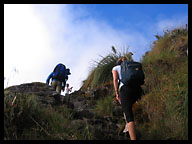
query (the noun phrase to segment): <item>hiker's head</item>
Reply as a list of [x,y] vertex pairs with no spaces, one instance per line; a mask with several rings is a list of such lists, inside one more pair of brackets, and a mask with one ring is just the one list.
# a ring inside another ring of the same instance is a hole
[[122,62],[128,59],[126,57],[122,57],[118,59],[116,64],[119,65],[121,65]]
[[122,57],[121,59],[123,63],[126,59],[127,61],[127,58],[126,57]]
[[67,82],[66,86],[69,87],[69,84]]

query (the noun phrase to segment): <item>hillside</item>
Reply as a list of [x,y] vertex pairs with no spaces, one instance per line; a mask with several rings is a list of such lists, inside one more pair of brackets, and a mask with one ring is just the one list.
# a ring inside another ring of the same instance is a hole
[[[120,56],[125,56],[130,60],[132,60],[131,54],[127,51],[120,53],[112,46],[112,52],[105,57],[101,57],[101,59],[92,69],[88,77],[83,83],[81,89],[70,94],[70,102],[68,102],[68,97],[64,97],[55,93],[51,87],[39,82],[10,87],[4,90],[4,140],[24,139],[63,140],[98,140],[103,139],[107,140],[111,139],[116,140],[129,140],[129,135],[122,133],[125,123],[120,104],[116,101],[113,87],[111,70]],[[188,28],[179,28],[171,31],[166,31],[163,36],[156,35],[157,40],[153,42],[152,49],[144,55],[141,62],[145,73],[145,83],[142,87],[145,93],[139,101],[133,105],[133,109],[135,117],[137,138],[141,140],[170,140],[174,139],[179,140],[184,140],[188,139]]]
[[[146,76],[145,83],[142,87],[145,93],[141,100],[134,106],[137,128],[137,133],[142,133],[141,139],[188,139],[188,29],[183,27],[168,31],[170,30],[165,31],[163,36],[155,35],[157,39],[151,46],[152,50],[146,53],[143,57],[141,62]],[[99,62],[97,67],[91,72],[87,80],[85,80],[82,88],[91,87],[101,86],[107,83],[112,83],[112,77],[111,70],[115,63],[117,59],[123,55],[130,59],[128,56],[129,53],[119,54],[113,50],[113,52]],[[110,96],[114,98],[114,93]],[[105,64],[102,64],[104,60]]]
[[64,97],[56,93],[53,88],[44,83],[34,82],[11,87],[7,88],[4,92],[4,140],[18,140],[22,139],[43,140],[89,140],[94,139],[98,140],[105,139],[111,139],[122,140],[129,139],[129,137],[123,135],[120,131],[120,126],[122,122],[118,122],[122,112],[120,107],[116,107],[113,111],[113,118],[112,115],[97,115],[95,110],[95,106],[101,94],[108,93],[107,87],[103,89],[96,89],[93,91],[85,92],[80,90],[70,94],[70,101],[69,101],[69,96]]
[[146,136],[150,139],[188,139],[188,28],[179,28],[171,31],[166,31],[163,36],[156,36],[157,40],[154,41],[152,51],[149,52],[144,56],[142,61],[146,76],[144,88],[145,94],[141,102],[142,109],[148,113],[149,122],[142,125],[141,129],[145,127],[146,132],[147,130]]

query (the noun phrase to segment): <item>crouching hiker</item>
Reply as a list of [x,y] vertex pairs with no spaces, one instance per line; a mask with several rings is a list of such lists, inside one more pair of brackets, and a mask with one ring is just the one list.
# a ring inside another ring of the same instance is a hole
[[46,82],[49,86],[49,82],[51,78],[52,79],[51,86],[54,87],[54,88],[60,95],[61,91],[62,89],[64,93],[66,82],[68,79],[68,75],[72,74],[70,73],[70,69],[66,69],[65,65],[64,65],[60,63],[60,64],[57,65],[48,77],[46,81]]
[[144,74],[140,63],[134,62],[130,62],[125,58],[127,57],[122,57],[122,58],[118,60],[117,64],[112,70],[113,78],[113,82],[116,95],[116,98],[122,106],[123,113],[126,121],[124,132],[129,132],[130,138],[132,140],[136,140],[136,132],[135,127],[133,114],[132,110],[132,106],[137,100],[141,98],[142,92],[142,88],[140,87],[144,82]]

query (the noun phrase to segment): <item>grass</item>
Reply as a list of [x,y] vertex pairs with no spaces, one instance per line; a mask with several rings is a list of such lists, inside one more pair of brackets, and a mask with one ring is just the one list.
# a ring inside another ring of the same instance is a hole
[[153,42],[152,49],[151,51],[146,53],[143,57],[142,61],[143,65],[147,65],[150,63],[152,63],[160,59],[168,60],[169,61],[173,58],[177,58],[182,55],[186,55],[186,52],[188,48],[188,29],[183,27],[179,27],[181,28],[177,28],[171,31],[164,32],[164,36],[160,36],[160,38]]
[[[140,134],[140,139],[147,140],[188,140],[188,58],[185,51],[188,49],[188,29],[184,28],[179,28],[174,30],[165,32],[164,36],[156,36],[157,40],[153,43],[152,50],[144,55],[142,61],[145,77],[145,83],[142,87],[145,93],[145,94],[136,106],[140,112],[134,107],[136,126],[136,132]],[[82,131],[75,128],[75,126],[70,123],[73,118],[73,111],[64,106],[46,107],[41,107],[37,101],[34,95],[15,94],[15,96],[5,89],[4,94],[7,97],[4,97],[4,140],[33,139],[62,140],[70,139],[76,140],[74,139],[90,140],[94,138],[91,132],[87,123],[85,127]],[[92,68],[88,77],[83,83],[82,89],[86,89],[90,88],[93,89],[105,87],[109,88],[108,92],[105,96],[101,96],[98,100],[93,102],[94,111],[98,117],[108,116],[113,117],[112,112],[115,106],[113,101],[114,93],[111,71],[116,62],[121,56],[125,56],[129,59],[132,60],[131,56],[128,51],[121,53],[117,52],[116,48],[112,46],[112,52],[105,57],[101,56],[101,60],[95,62],[95,64]],[[121,122],[122,117],[120,117]]]
[[[87,126],[85,129],[83,133],[75,128],[75,127],[71,125],[71,121],[73,118],[73,111],[67,108],[67,106],[63,105],[52,107],[53,106],[47,107],[43,106],[38,103],[36,97],[33,95],[17,94],[16,97],[17,97],[13,104],[12,103],[13,99],[11,95],[7,95],[4,100],[4,140],[29,140],[27,139],[34,140],[61,140],[80,139],[78,138],[85,139],[91,139],[91,135],[88,130],[87,132]],[[5,93],[8,94],[8,92]]]
[[101,99],[97,100],[94,110],[96,114],[97,115],[101,117],[107,116],[111,116],[111,117],[113,116],[112,111],[113,113],[113,107],[112,96],[107,96],[103,99]]
[[89,75],[87,79],[83,82],[82,89],[87,89],[88,87],[92,88],[100,86],[100,85],[109,81],[112,81],[112,69],[116,64],[117,60],[123,56],[127,57],[128,60],[132,60],[132,57],[128,51],[128,48],[122,52],[117,52],[116,48],[113,45],[112,47],[112,52],[110,53],[106,56],[105,57],[101,56],[101,60],[95,62],[92,67]]
[[[141,139],[153,139],[157,140],[159,139],[163,140],[172,139],[184,140],[188,139],[188,58],[186,54],[186,50],[188,49],[188,30],[185,28],[179,28],[172,31],[168,31],[156,41],[153,43],[152,50],[145,55],[142,60],[143,68],[146,77],[144,86],[142,86],[145,93],[140,102],[139,101],[139,106],[143,111],[137,114],[136,118],[139,118],[143,116],[148,116],[141,123],[137,122],[137,132],[141,134]],[[112,77],[111,70],[120,55],[114,55],[117,53],[115,48],[114,53],[102,58],[101,62],[96,63],[98,64],[92,71],[88,78],[84,83],[84,89],[88,86],[92,87],[92,88],[101,86],[108,81],[112,81]],[[99,116],[111,115],[112,108],[111,107],[111,102],[112,96],[107,96],[103,99],[101,99],[96,102],[95,111]]]
[[[161,72],[156,70],[151,70],[150,72],[150,76],[145,76],[149,79],[146,82],[147,87],[145,87],[145,91],[147,91],[147,93],[143,99],[142,102],[143,107],[149,115],[151,124],[151,129],[156,129],[163,134],[161,134],[161,139],[188,139],[188,133],[187,135],[188,129],[188,120],[187,122],[188,116],[188,65],[188,61],[186,57],[184,62],[176,62],[177,66],[175,65],[173,70],[166,73]],[[150,138],[154,139],[153,137]]]
[[143,59],[143,65],[146,76],[144,90],[146,94],[143,98],[141,102],[142,107],[148,114],[150,120],[150,124],[147,128],[144,128],[148,134],[148,139],[175,139],[184,140],[188,139],[188,58],[185,52],[188,46],[188,34],[186,30],[182,29],[178,33],[174,33],[174,31],[178,31],[177,29],[172,31],[168,34],[163,37],[156,42],[151,52],[148,53]]

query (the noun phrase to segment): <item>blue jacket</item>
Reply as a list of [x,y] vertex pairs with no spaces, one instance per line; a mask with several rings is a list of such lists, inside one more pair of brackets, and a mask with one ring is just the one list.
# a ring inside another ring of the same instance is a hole
[[[57,79],[53,78],[54,72],[51,72],[51,73],[46,80],[46,82],[49,86],[49,82],[51,78],[52,80],[53,81],[57,81],[55,80]],[[68,80],[68,76],[66,76],[66,78],[64,82],[62,82],[62,88],[65,88],[66,81]]]
[[52,78],[52,82],[53,81],[57,80],[53,78],[52,77],[53,77],[54,73],[52,72],[48,77],[46,80],[46,82],[48,85],[51,78]]

